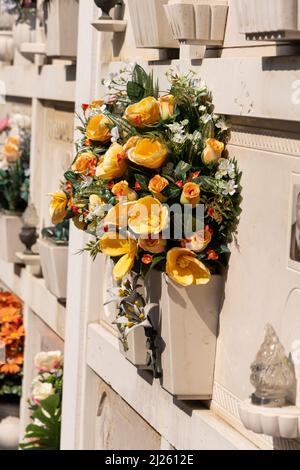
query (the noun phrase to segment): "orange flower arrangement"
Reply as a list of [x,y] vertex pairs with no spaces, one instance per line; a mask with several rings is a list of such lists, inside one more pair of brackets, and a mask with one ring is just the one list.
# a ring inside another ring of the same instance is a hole
[[22,305],[19,299],[11,293],[5,292],[0,292],[0,341],[5,348],[5,362],[0,362],[0,395],[20,395],[21,389],[22,368],[24,359],[23,355],[25,331],[23,326]]

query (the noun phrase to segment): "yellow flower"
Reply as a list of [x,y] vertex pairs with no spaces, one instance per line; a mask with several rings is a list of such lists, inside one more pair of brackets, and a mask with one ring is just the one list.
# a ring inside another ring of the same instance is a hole
[[180,199],[181,204],[191,204],[193,208],[200,202],[200,188],[198,184],[190,182],[191,183],[186,183],[183,188],[183,191],[181,197],[181,201]]
[[93,109],[94,109],[102,107],[104,104],[104,100],[100,99],[98,100],[96,100],[92,101],[92,103],[88,106]]
[[104,225],[108,225],[120,228],[128,227],[129,212],[131,208],[135,205],[135,202],[127,202],[121,201],[121,202],[111,208],[107,214],[104,220]]
[[62,192],[55,192],[57,193],[52,193],[48,194],[53,197],[52,198],[50,205],[50,214],[52,221],[53,224],[56,225],[61,222],[63,221],[67,214],[67,202],[68,202],[66,194]]
[[161,118],[164,120],[168,119],[174,115],[174,99],[175,99],[173,95],[167,95],[160,97],[159,101]]
[[160,109],[158,101],[153,97],[148,97],[143,99],[139,102],[135,104],[128,106],[125,112],[124,118],[133,125],[142,128],[154,124],[158,122],[160,117]]
[[129,160],[138,165],[148,168],[153,169],[157,169],[161,167],[164,163],[168,155],[169,151],[166,145],[158,139],[142,138],[137,142],[137,146],[133,148],[128,151],[128,156]]
[[182,241],[182,246],[191,250],[197,253],[204,251],[211,241],[212,235],[211,237],[211,233],[207,230],[203,230],[193,234],[193,236],[188,239]]
[[134,264],[135,258],[138,250],[137,241],[133,239],[129,236],[126,238],[120,238],[119,234],[113,233],[107,233],[101,238],[100,243],[100,248],[103,253],[107,256],[112,257],[121,257],[115,266],[113,271],[114,277],[116,281],[122,280],[131,270]]
[[143,250],[153,254],[158,254],[164,252],[167,244],[167,240],[160,238],[153,238],[155,239],[147,238],[142,238],[140,239],[139,240],[139,245]]
[[96,208],[100,206],[100,207],[106,204],[106,200],[105,199],[100,197],[97,195],[94,194],[89,197],[89,212],[93,212],[97,209]]
[[119,178],[123,176],[127,169],[126,155],[124,151],[122,146],[114,142],[110,147],[106,153],[98,166],[96,170],[96,176],[104,180],[111,180],[115,178]]
[[218,141],[218,140],[211,138],[213,139],[208,139],[206,142],[206,147],[203,152],[202,158],[204,163],[207,164],[214,163],[218,162],[221,157],[225,147],[224,143]]
[[166,227],[168,223],[168,209],[162,205],[159,201],[151,196],[147,196],[140,199],[130,208],[129,213],[128,224],[131,229],[136,233],[142,236],[146,236],[158,234],[163,231]]
[[97,161],[97,159],[95,155],[91,152],[85,152],[78,155],[73,165],[72,166],[72,171],[73,171],[80,174],[85,173],[89,168],[90,170],[92,165],[96,165]]
[[208,283],[211,278],[210,272],[204,264],[198,260],[196,256],[192,251],[182,248],[173,248],[168,252],[167,257],[166,272],[171,279],[177,283],[185,287],[193,285],[203,285]]
[[9,136],[7,139],[5,144],[2,150],[2,152],[5,156],[8,163],[13,163],[19,160],[20,156],[21,156],[20,149],[20,137],[18,136]]
[[134,136],[130,138],[129,139],[125,145],[123,147],[124,151],[127,152],[131,149],[137,146],[138,141],[142,138],[138,136]]
[[159,176],[161,175],[156,175],[150,180],[148,188],[152,195],[160,201],[165,202],[168,198],[164,196],[161,194],[162,192],[169,184],[168,180],[166,178]]
[[129,185],[127,181],[121,181],[113,186],[112,190],[112,194],[118,199],[125,199],[129,201],[135,201],[138,197],[136,192],[130,188],[129,189]]
[[113,124],[111,120],[103,114],[98,115],[94,116],[89,120],[86,130],[86,137],[93,141],[102,142],[106,142],[111,139],[110,130],[108,126]]

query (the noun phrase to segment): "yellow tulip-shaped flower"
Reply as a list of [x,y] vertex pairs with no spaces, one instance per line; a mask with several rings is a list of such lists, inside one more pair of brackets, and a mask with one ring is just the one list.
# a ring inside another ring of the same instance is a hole
[[21,140],[19,136],[9,136],[7,139],[5,144],[2,150],[2,152],[6,158],[7,162],[9,163],[13,163],[19,160],[19,159],[21,155],[20,148],[20,144]]
[[195,183],[191,182],[184,184],[182,195],[180,200],[181,204],[190,204],[193,208],[197,207],[195,206],[200,203],[200,186]]
[[204,163],[207,164],[215,163],[219,161],[221,157],[225,147],[224,143],[221,142],[215,139],[211,138],[206,141],[206,146],[203,152],[202,158]]
[[128,156],[129,160],[138,165],[141,166],[152,169],[157,169],[161,167],[164,163],[168,155],[169,151],[166,145],[158,139],[142,138],[137,142],[137,145],[128,151]]
[[48,194],[53,197],[52,198],[50,205],[50,214],[52,221],[53,224],[56,225],[63,221],[67,214],[67,202],[68,202],[66,194],[62,192],[55,192],[57,193],[52,193]]
[[130,208],[129,212],[128,225],[135,233],[145,237],[158,234],[164,230],[167,226],[168,222],[168,215],[169,215],[167,207],[163,206],[159,201],[151,196],[147,196],[140,199]]
[[175,99],[173,95],[167,95],[160,97],[159,101],[161,118],[164,120],[168,119],[174,115],[174,101]]
[[142,128],[154,124],[158,122],[160,118],[160,107],[158,101],[153,97],[148,97],[143,99],[139,102],[135,104],[131,105],[126,109],[124,117],[129,122],[133,125]]
[[96,176],[104,180],[111,180],[115,178],[119,178],[123,176],[127,169],[126,155],[124,151],[122,146],[114,142],[110,147],[104,156],[101,162],[98,166],[96,170]]
[[72,171],[73,171],[80,174],[84,173],[94,165],[95,166],[97,162],[97,159],[95,155],[91,152],[84,152],[80,154],[79,154],[76,159],[72,166]]
[[112,189],[112,193],[118,200],[122,200],[135,201],[138,197],[136,192],[130,188],[129,189],[129,185],[127,181],[120,181],[120,182],[114,185]]
[[103,114],[93,116],[89,121],[86,130],[86,137],[91,140],[104,143],[111,139],[110,130],[108,126],[113,124],[111,120]]
[[135,258],[137,254],[138,248],[137,241],[129,236],[126,238],[121,238],[118,234],[110,232],[106,234],[101,238],[100,243],[100,248],[102,252],[107,256],[112,257],[120,257],[114,268],[113,273],[114,277],[116,281],[122,280],[131,270],[134,264]]
[[189,250],[181,248],[173,248],[168,252],[167,257],[166,272],[171,279],[177,283],[185,287],[193,285],[202,285],[206,284],[210,281],[211,277],[210,271],[208,269],[203,263],[198,260],[195,254]]

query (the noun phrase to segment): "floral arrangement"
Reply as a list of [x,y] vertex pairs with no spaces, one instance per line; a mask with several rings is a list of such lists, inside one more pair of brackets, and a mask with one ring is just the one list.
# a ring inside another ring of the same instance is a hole
[[17,114],[7,121],[2,119],[2,131],[8,129],[9,133],[5,143],[0,152],[0,209],[15,212],[23,212],[27,207],[29,195],[29,180],[30,172],[29,168],[30,160],[30,142],[31,134],[30,130],[31,124],[30,118],[21,114]]
[[0,362],[0,396],[13,396],[20,397],[21,393],[23,360],[24,343],[25,333],[23,324],[22,305],[19,299],[11,293],[5,292],[0,292],[0,348],[2,352]]
[[52,351],[50,352],[41,352],[35,356],[35,365],[38,371],[38,376],[33,380],[31,396],[29,400],[32,422],[27,428],[24,440],[20,445],[21,450],[59,450],[60,446],[61,415],[62,397],[63,365],[63,357],[61,351]]
[[[80,129],[82,137],[77,144],[77,155],[69,171],[65,173],[60,192],[52,194],[50,211],[54,225],[72,217],[76,227],[96,237],[86,248],[94,259],[100,251],[115,261],[113,273],[116,281],[121,281],[128,273],[133,272],[145,277],[150,270],[154,268],[167,273],[170,278],[181,286],[208,284],[212,275],[228,264],[230,251],[228,247],[236,231],[240,213],[241,193],[241,174],[235,161],[229,157],[226,148],[229,138],[229,129],[224,117],[215,114],[211,94],[205,84],[191,72],[185,76],[169,71],[170,90],[160,94],[158,83],[137,64],[133,69],[124,68],[118,75],[113,74],[104,84],[108,87],[108,95],[103,99],[82,105],[83,113]],[[174,206],[185,214],[183,218],[171,212]]]

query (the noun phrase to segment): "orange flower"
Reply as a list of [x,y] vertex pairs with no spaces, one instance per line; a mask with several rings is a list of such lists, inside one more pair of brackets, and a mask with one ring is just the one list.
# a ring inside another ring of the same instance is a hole
[[80,174],[84,173],[88,170],[90,170],[94,167],[95,167],[97,163],[97,159],[95,155],[91,152],[85,152],[78,155],[73,165],[72,166],[72,171],[73,171]]
[[24,359],[22,354],[18,354],[10,358],[8,358],[6,363],[0,366],[0,373],[6,374],[10,374],[14,375],[19,373],[21,371],[21,367],[20,367],[23,363]]
[[191,204],[194,208],[200,201],[200,188],[198,184],[194,183],[186,183],[183,188],[183,190],[181,198],[181,204]]
[[160,175],[156,175],[150,180],[148,188],[152,195],[156,198],[161,202],[165,202],[168,198],[163,196],[161,193],[169,184],[168,180]]
[[158,254],[164,252],[166,247],[167,241],[167,240],[160,238],[153,238],[155,239],[147,238],[140,238],[138,243],[139,243],[140,248],[141,248],[145,251],[147,251],[154,254]]
[[147,265],[152,263],[153,259],[153,256],[149,254],[145,254],[144,256],[143,254],[142,260],[143,264]]
[[213,250],[209,250],[207,253],[209,261],[210,260],[211,260],[215,261],[219,259],[219,255]]

